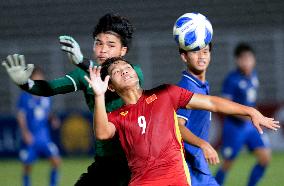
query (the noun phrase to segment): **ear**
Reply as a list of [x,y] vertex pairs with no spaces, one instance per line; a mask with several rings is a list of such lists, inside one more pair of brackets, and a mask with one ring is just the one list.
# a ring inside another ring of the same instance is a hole
[[109,82],[108,89],[109,90],[112,92],[115,92],[115,89],[114,89],[112,84],[110,83]]
[[120,56],[124,57],[126,55],[128,48],[126,47],[122,47],[120,54]]
[[186,56],[186,54],[185,53],[181,53],[180,56],[183,62],[187,63]]

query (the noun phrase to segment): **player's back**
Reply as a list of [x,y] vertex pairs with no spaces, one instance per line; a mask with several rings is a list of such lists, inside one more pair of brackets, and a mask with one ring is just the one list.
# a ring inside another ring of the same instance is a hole
[[25,116],[28,128],[36,140],[36,142],[44,141],[48,141],[50,140],[49,127],[49,116],[51,108],[51,101],[49,97],[44,97],[34,96],[28,93],[23,92],[20,96],[19,101],[17,106],[19,110],[25,114]]

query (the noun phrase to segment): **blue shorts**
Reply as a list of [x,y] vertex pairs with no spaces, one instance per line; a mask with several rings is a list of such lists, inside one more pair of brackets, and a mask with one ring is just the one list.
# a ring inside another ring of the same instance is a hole
[[266,134],[261,135],[253,125],[249,123],[241,125],[236,124],[229,122],[225,122],[224,125],[222,139],[222,143],[221,152],[224,159],[233,160],[239,153],[244,145],[246,145],[250,151],[253,151],[258,148],[268,148],[269,146],[269,142],[268,138]]
[[219,185],[216,181],[214,177],[210,174],[206,174],[197,169],[193,168],[189,166],[190,173],[191,179],[191,185],[194,186],[219,186]]
[[19,153],[19,157],[23,164],[32,164],[36,159],[37,161],[38,156],[42,156],[47,158],[59,156],[59,151],[56,145],[52,142],[46,142],[44,143],[40,143],[29,145],[30,146],[24,145],[21,149]]

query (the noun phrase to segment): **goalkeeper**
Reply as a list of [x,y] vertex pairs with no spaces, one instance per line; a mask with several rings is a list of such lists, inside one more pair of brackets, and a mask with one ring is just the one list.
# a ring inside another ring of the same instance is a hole
[[[88,83],[84,78],[85,75],[89,75],[86,72],[90,65],[100,65],[108,58],[112,57],[123,56],[128,52],[134,30],[132,24],[125,18],[115,14],[107,14],[101,17],[93,32],[94,44],[93,50],[95,62],[89,60],[84,58],[81,52],[78,44],[72,37],[66,36],[60,36],[60,42],[62,45],[61,49],[68,53],[69,59],[79,68],[77,68],[64,76],[50,81],[34,81],[30,79],[34,66],[33,64],[27,64],[26,66],[24,56],[16,54],[7,56],[7,60],[3,64],[12,80],[24,90],[30,93],[41,96],[51,96],[59,94],[64,94],[80,90],[82,90],[87,104],[91,112],[93,112],[94,102],[94,94],[91,87],[89,87]],[[105,185],[111,186],[128,185],[130,177],[130,172],[128,168],[127,162],[120,146],[118,139],[107,141],[96,141],[95,147],[96,149],[95,161],[88,168],[87,173],[83,173],[75,185],[79,186],[98,185],[98,186]],[[107,91],[106,103],[107,111],[109,112],[122,106],[123,102],[117,95]],[[138,75],[140,82],[143,82],[143,75],[141,69],[135,65],[134,68]]]

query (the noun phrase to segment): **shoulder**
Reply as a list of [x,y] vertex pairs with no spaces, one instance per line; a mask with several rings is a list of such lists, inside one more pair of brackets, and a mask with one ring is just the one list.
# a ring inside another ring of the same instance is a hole
[[182,90],[183,88],[176,85],[170,84],[163,84],[159,86],[150,90],[146,91],[146,93],[149,93],[147,94],[152,93],[176,93],[178,91]]
[[239,78],[241,77],[239,72],[235,70],[236,71],[232,71],[229,73],[228,74],[225,79],[225,80],[228,84],[230,82],[231,83],[236,82],[241,79]]
[[23,100],[28,99],[32,97],[32,95],[26,92],[22,92],[19,97],[19,98]]
[[75,68],[75,69],[65,75],[68,77],[71,77],[77,79],[84,78],[85,75],[88,75],[86,72],[78,67]]

